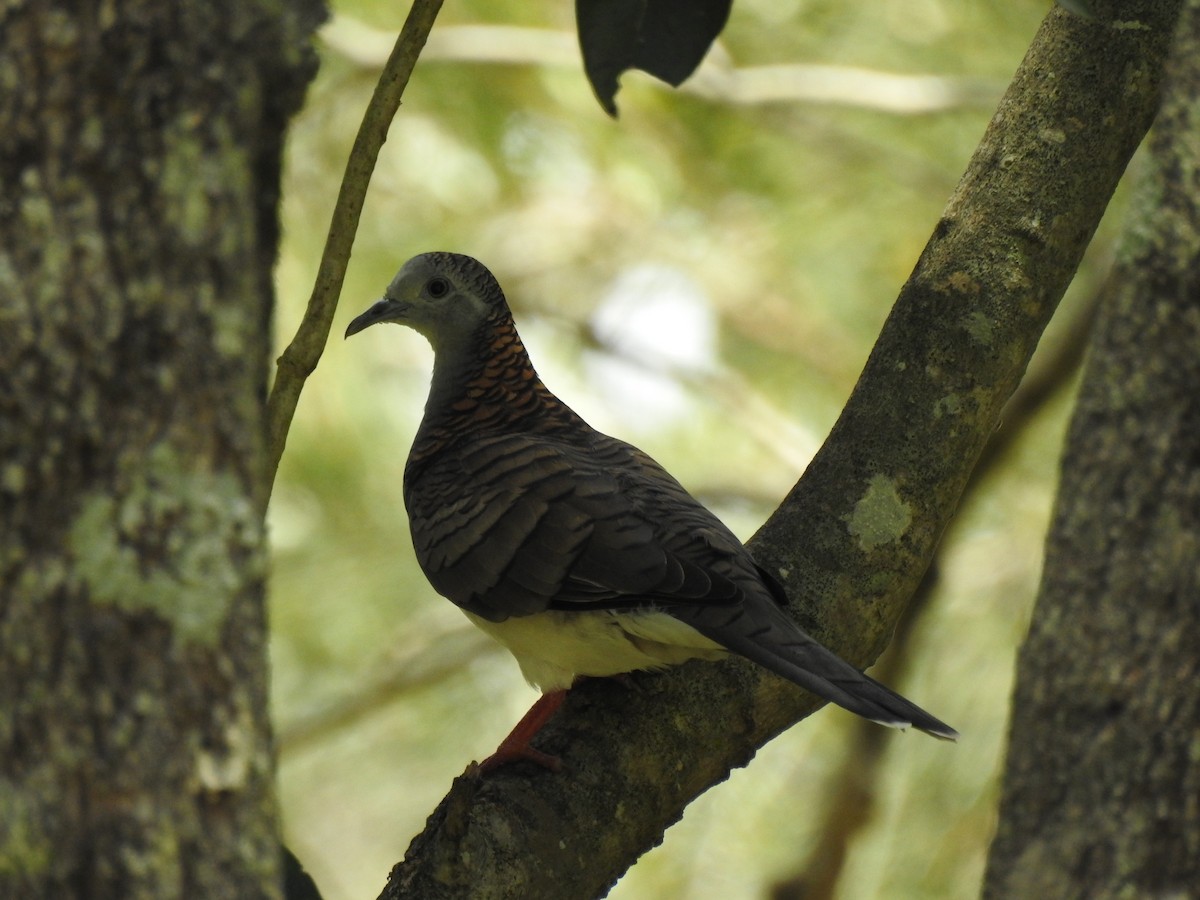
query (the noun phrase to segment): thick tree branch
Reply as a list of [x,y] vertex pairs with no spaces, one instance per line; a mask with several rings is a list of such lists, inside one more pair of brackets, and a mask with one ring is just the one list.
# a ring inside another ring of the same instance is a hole
[[[836,896],[850,845],[874,818],[890,739],[903,739],[861,718],[856,718],[834,775],[822,792],[833,799],[822,815],[819,842],[808,850],[794,875],[778,883],[772,890],[773,900],[818,900]],[[1051,348],[1044,345],[1015,393],[1005,407],[1002,427],[989,442],[972,473],[958,516],[948,525],[947,534],[963,524],[962,509],[980,495],[975,488],[999,469],[1047,402],[1069,389],[1080,367],[1095,312],[1112,281],[1105,281],[1095,294],[1074,310],[1068,329],[1060,329],[1059,341]],[[910,643],[921,633],[921,623],[932,602],[938,581],[936,557],[897,625],[891,643],[872,669],[872,677],[892,686],[903,685],[917,661],[909,654]],[[1059,310],[1060,319],[1067,310]]]
[[[920,579],[974,465],[1080,258],[1119,178],[1155,113],[1161,69],[1179,4],[1165,0],[1104,6],[1099,22],[1086,22],[1057,9],[1047,17],[887,323],[846,410],[810,469],[751,545],[762,562],[785,580],[803,625],[854,662],[865,665],[877,655]],[[567,771],[557,776],[513,765],[485,779],[460,778],[392,874],[383,897],[591,897],[600,894],[679,817],[689,801],[751,758],[758,746],[817,707],[814,698],[737,661],[722,665],[693,663],[662,676],[639,678],[637,691],[604,682],[581,686],[546,730],[541,748],[562,756]],[[929,753],[954,751],[930,742]],[[1123,21],[1110,21],[1117,5]]]
[[316,281],[302,321],[292,341],[277,361],[278,370],[267,407],[268,453],[264,505],[269,496],[304,382],[316,367],[325,346],[345,275],[371,174],[417,60],[442,5],[442,0],[415,0],[377,84],[352,147],[332,218]]

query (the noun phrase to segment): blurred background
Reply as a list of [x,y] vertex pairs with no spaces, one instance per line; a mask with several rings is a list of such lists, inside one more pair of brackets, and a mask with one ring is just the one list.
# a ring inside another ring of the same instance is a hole
[[[535,697],[513,663],[428,586],[413,559],[401,494],[402,467],[422,412],[432,358],[425,340],[403,328],[374,328],[347,344],[339,339],[348,320],[374,302],[404,259],[437,248],[476,255],[498,274],[542,379],[596,427],[642,445],[747,540],[798,477],[837,417],[899,288],[908,275],[1048,5],[1044,0],[879,0],[736,0],[729,25],[700,72],[679,92],[636,72],[624,76],[616,123],[602,113],[581,73],[571,3],[459,0],[445,6],[378,163],[329,347],[298,407],[271,507],[273,701],[280,742],[280,791],[286,838],[330,900],[373,897],[456,774],[491,752]],[[885,731],[828,706],[763,749],[751,765],[701,797],[614,889],[612,898],[974,898],[993,826],[1014,656],[1035,594],[1057,459],[1087,319],[1103,280],[1122,203],[1119,195],[942,545],[919,613],[874,672],[964,734],[957,746]],[[286,172],[276,328],[280,349],[293,335],[310,292],[343,166],[363,109],[406,11],[392,0],[341,0],[321,39],[322,69],[291,135]]]

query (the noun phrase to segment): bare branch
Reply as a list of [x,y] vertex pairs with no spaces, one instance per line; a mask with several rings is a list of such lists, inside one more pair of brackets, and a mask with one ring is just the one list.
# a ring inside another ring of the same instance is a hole
[[442,0],[415,0],[378,82],[353,145],[334,210],[316,281],[301,323],[294,338],[277,361],[278,372],[267,404],[268,452],[264,504],[269,497],[291,423],[305,380],[315,369],[323,352],[344,278],[371,174],[412,72],[442,4]]

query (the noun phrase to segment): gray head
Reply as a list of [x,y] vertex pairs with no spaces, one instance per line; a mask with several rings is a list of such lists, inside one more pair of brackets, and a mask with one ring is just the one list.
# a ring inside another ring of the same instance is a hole
[[407,325],[426,337],[435,350],[461,341],[486,323],[509,318],[510,314],[502,291],[496,279],[484,265],[470,256],[443,252],[431,252],[415,256],[403,265],[384,293],[384,297],[350,323],[345,334],[347,338],[379,322],[394,322]]

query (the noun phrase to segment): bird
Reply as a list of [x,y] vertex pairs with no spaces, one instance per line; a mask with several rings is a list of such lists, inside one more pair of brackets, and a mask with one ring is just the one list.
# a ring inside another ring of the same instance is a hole
[[956,740],[958,732],[834,654],[801,629],[787,614],[785,590],[726,526],[646,452],[594,429],[542,383],[518,334],[505,294],[494,275],[473,256],[429,251],[405,262],[378,301],[348,324],[346,339],[377,323],[402,323],[427,338],[435,354],[427,404],[403,472],[403,492],[416,559],[433,588],[460,608],[473,623],[512,651],[526,680],[543,694],[482,767],[485,772],[524,759],[557,771],[562,762],[529,743],[579,679],[660,670],[694,659],[714,660],[737,654],[864,718],[895,728],[912,727],[941,739]]

